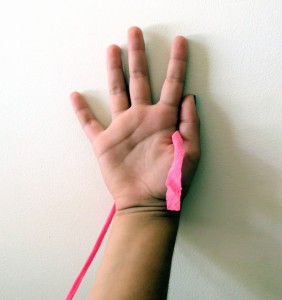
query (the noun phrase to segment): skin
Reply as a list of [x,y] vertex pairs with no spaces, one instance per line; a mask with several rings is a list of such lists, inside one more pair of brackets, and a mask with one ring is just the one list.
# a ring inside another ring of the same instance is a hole
[[165,199],[166,190],[165,183],[166,177],[173,160],[174,150],[171,138],[174,131],[178,129],[183,139],[185,154],[182,171],[183,198],[188,189],[200,159],[199,119],[197,114],[193,95],[182,96],[186,73],[187,55],[187,40],[179,35],[173,40],[166,78],[163,85],[159,102],[152,104],[147,61],[142,31],[136,27],[128,29],[128,57],[130,81],[128,94],[123,72],[120,47],[113,45],[109,46],[107,53],[107,66],[112,118],[111,124],[105,129],[99,122],[81,94],[77,92],[71,93],[71,99],[74,110],[92,146],[98,160],[104,180],[116,204],[116,214],[111,229],[106,249],[89,295],[89,299],[147,299],[166,299],[171,262],[179,221],[179,213],[167,211]]

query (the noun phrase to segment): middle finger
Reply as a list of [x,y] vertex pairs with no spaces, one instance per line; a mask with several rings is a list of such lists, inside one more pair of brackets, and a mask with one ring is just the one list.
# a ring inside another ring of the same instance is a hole
[[129,67],[130,81],[129,88],[132,105],[139,104],[151,104],[151,92],[150,88],[148,68],[145,50],[145,45],[142,32],[138,27],[131,27],[128,32],[128,51]]

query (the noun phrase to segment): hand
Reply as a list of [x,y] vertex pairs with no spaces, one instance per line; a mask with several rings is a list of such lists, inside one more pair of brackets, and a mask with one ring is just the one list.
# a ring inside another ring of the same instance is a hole
[[107,64],[110,100],[111,102],[112,122],[106,129],[102,126],[92,112],[81,94],[75,91],[71,95],[72,104],[78,118],[97,156],[105,182],[115,201],[117,210],[136,207],[166,207],[165,196],[166,192],[165,181],[174,156],[174,149],[171,138],[174,131],[179,130],[184,142],[185,154],[182,172],[182,181],[184,192],[190,184],[200,157],[199,123],[193,95],[189,95],[182,99],[182,95],[186,72],[187,54],[186,38],[180,36],[176,37],[173,42],[165,81],[163,85],[159,102],[152,105],[148,69],[142,32],[138,27],[131,27],[128,32],[128,50],[130,81],[128,95],[123,73],[120,48],[114,44],[107,49]]

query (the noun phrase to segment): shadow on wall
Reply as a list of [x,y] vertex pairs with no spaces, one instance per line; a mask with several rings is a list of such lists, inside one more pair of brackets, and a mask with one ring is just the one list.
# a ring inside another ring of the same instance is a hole
[[[279,175],[276,170],[256,157],[256,152],[250,154],[245,150],[239,147],[234,134],[236,130],[228,120],[221,107],[216,103],[217,99],[209,88],[209,66],[208,55],[200,36],[191,36],[189,40],[190,63],[188,69],[188,91],[197,94],[198,106],[201,122],[202,158],[194,182],[183,206],[180,230],[178,238],[178,249],[188,258],[193,248],[203,259],[199,259],[199,268],[211,282],[220,289],[230,293],[234,288],[230,289],[218,274],[212,274],[214,270],[219,270],[234,283],[250,293],[256,299],[281,299],[282,291],[281,279],[282,275],[282,264],[281,255],[282,251],[281,234],[277,229],[281,223],[279,217],[282,213],[279,201]],[[264,140],[267,133],[252,129],[248,134],[258,137]],[[224,101],[236,102],[236,99],[224,99]],[[229,298],[236,299],[236,293]],[[207,265],[202,264],[207,261]]]

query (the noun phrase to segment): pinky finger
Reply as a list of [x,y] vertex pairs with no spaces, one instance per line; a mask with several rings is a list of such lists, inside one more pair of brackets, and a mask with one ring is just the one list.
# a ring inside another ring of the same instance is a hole
[[73,108],[80,123],[90,142],[92,143],[96,136],[98,136],[104,129],[100,122],[98,121],[87,103],[84,98],[81,94],[77,92],[73,92],[70,96]]

